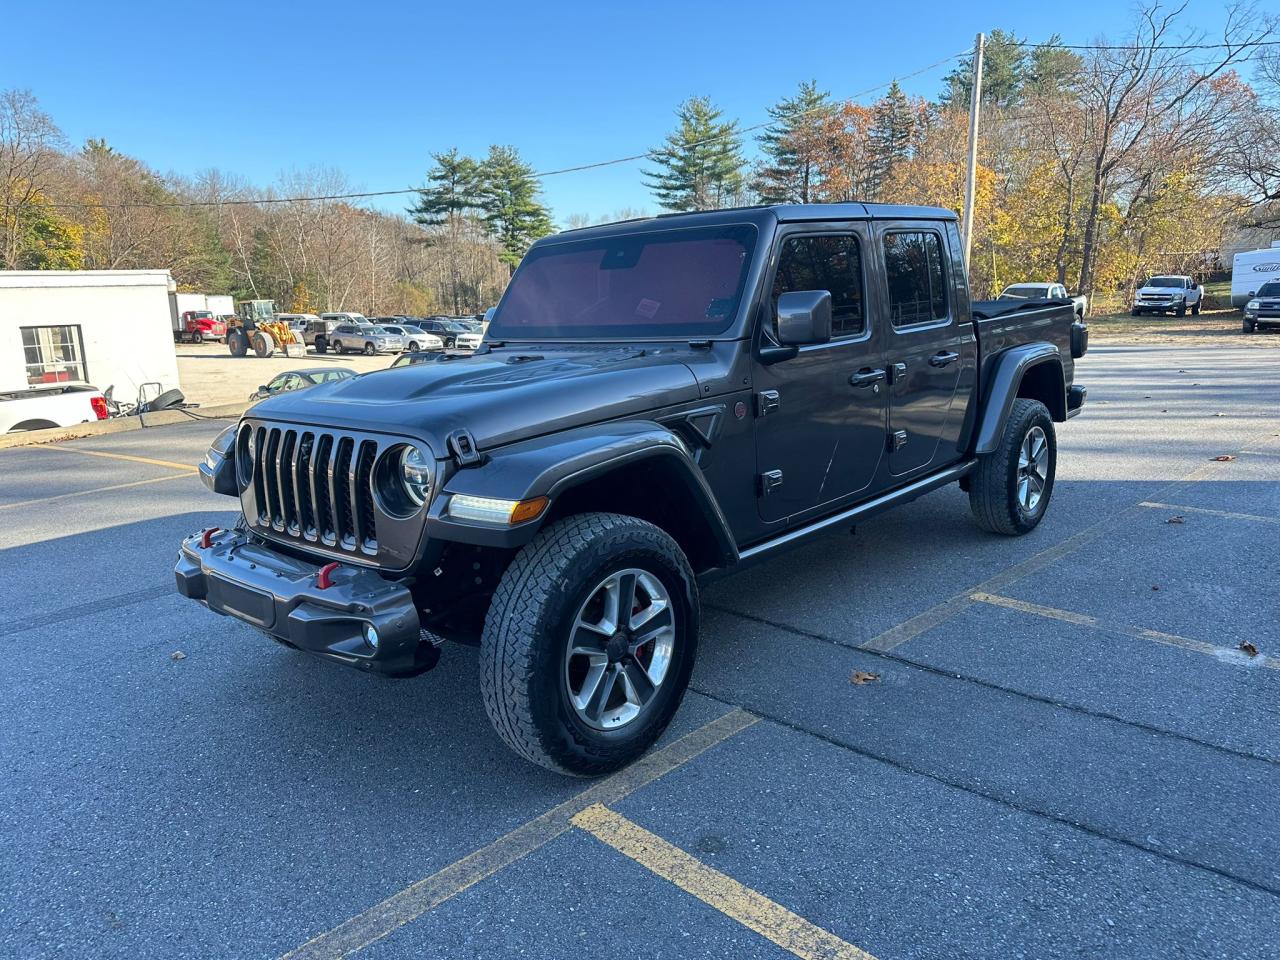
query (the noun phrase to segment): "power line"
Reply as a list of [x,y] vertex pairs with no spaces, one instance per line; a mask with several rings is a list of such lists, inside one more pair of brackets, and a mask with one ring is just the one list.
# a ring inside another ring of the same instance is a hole
[[1177,51],[1214,49],[1241,50],[1267,46],[1280,46],[1280,40],[1242,42],[1237,44],[1225,43],[1206,44],[1154,45],[1117,45],[1095,44],[1091,45],[1020,41],[1005,42],[1000,45],[1022,47],[1032,49],[1052,49],[1098,51],[1131,51],[1160,50]]
[[[49,205],[56,208],[168,209],[232,206],[249,206],[288,203],[332,201],[403,195],[421,192],[421,186],[398,189],[296,197],[265,197],[257,199],[242,198],[195,201],[97,203],[87,201],[55,203]],[[897,82],[914,78],[967,55],[967,50],[943,58],[917,70],[857,92],[839,101],[822,105],[797,115],[836,110],[865,96],[890,87]],[[650,150],[642,153],[560,168],[536,172],[532,176],[539,179],[612,166],[654,158],[663,154],[664,150]],[[687,147],[700,146],[767,128],[775,123],[773,119],[683,145]]]

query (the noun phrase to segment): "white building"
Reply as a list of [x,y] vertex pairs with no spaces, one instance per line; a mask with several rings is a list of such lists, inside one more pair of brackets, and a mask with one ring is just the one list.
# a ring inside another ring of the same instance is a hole
[[145,399],[153,399],[157,392],[179,387],[170,313],[170,292],[175,288],[168,270],[114,270],[106,271],[0,271],[0,391],[65,383],[88,383],[102,390],[113,386],[116,399],[134,402],[146,383]]

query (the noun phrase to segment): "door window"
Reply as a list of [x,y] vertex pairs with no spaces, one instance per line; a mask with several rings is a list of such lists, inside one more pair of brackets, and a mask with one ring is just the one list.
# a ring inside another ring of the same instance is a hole
[[796,291],[827,290],[832,298],[832,339],[860,334],[865,328],[865,308],[861,259],[857,236],[850,235],[803,235],[789,238],[783,244],[772,293],[776,334],[776,303],[781,294]]
[[931,231],[905,231],[888,233],[884,238],[885,263],[891,323],[898,327],[944,319],[948,315],[945,269],[940,235]]

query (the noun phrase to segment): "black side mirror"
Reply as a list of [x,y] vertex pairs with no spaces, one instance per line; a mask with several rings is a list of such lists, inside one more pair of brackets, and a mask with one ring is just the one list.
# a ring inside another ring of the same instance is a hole
[[267,393],[269,388],[265,385],[260,385],[258,388],[258,392],[263,393]]
[[1256,296],[1256,291],[1249,291],[1248,296],[1248,297],[1252,298],[1252,297]]
[[776,307],[778,340],[783,346],[799,346],[826,343],[831,339],[832,317],[832,304],[830,292],[823,290],[786,292],[780,296]]

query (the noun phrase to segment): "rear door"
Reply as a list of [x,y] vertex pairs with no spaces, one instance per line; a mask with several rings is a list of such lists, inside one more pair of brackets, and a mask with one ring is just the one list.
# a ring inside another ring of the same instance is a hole
[[871,236],[866,224],[808,225],[785,228],[775,243],[770,292],[763,310],[762,343],[775,342],[776,304],[782,292],[825,289],[832,295],[833,325],[831,342],[801,347],[794,358],[755,368],[756,426],[759,508],[762,520],[776,521],[855,497],[871,488],[883,457],[886,408],[885,378],[878,332],[867,298],[869,272],[865,255]]
[[967,292],[962,302],[963,272],[958,251],[951,250],[953,229],[941,222],[882,221],[877,224],[878,252],[882,259],[883,294],[886,310],[885,358],[889,384],[889,472],[895,482],[958,460],[957,444],[962,427],[964,403],[955,404],[958,393],[971,388],[976,368],[976,342],[967,309]]

